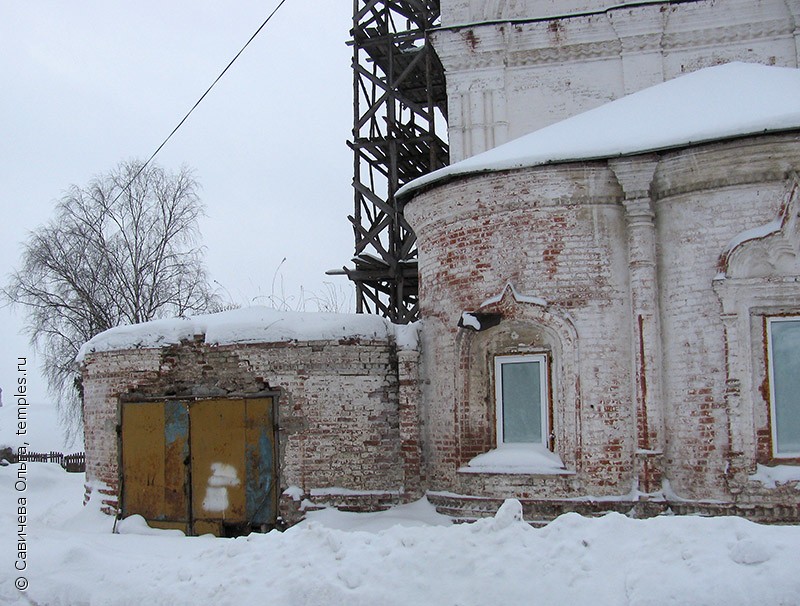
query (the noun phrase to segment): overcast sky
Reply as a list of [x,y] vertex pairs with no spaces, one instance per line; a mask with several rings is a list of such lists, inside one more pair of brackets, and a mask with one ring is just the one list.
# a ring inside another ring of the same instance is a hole
[[[346,264],[352,253],[352,232],[346,216],[352,213],[352,156],[346,145],[352,122],[350,50],[346,45],[351,21],[351,2],[288,1],[156,158],[167,170],[186,165],[195,169],[208,215],[201,225],[210,276],[222,286],[224,296],[239,304],[265,303],[271,294],[290,296],[296,305],[301,291],[320,294],[330,280],[342,288],[352,310],[352,293],[346,279],[325,277],[325,270]],[[20,243],[52,214],[55,201],[70,184],[83,185],[127,158],[147,159],[273,9],[279,0],[239,0],[229,3],[207,0],[140,0],[135,2],[28,0],[0,1],[0,186],[0,273],[4,284],[10,271],[19,264]],[[11,405],[18,357],[35,358],[21,331],[23,314],[0,308],[0,381],[6,405]],[[30,394],[35,403],[47,400],[46,385],[35,375],[31,377]]]

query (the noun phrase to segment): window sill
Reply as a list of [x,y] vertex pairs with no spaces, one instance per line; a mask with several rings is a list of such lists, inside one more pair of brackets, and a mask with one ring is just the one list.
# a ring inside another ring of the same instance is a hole
[[504,445],[475,457],[466,465],[458,469],[458,473],[525,475],[574,475],[575,471],[567,470],[558,455],[538,445],[526,445]]
[[764,487],[774,489],[786,484],[794,484],[794,489],[800,489],[800,467],[793,465],[781,464],[773,466],[766,466],[758,463],[756,474],[750,475],[748,479],[761,483]]

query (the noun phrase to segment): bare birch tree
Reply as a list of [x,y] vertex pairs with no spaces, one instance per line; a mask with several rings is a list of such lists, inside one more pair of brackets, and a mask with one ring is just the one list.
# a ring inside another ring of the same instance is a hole
[[206,311],[214,307],[216,299],[209,285],[199,242],[198,219],[203,214],[203,206],[197,194],[198,185],[188,168],[172,174],[156,166],[142,167],[141,162],[124,162],[108,173],[97,177],[86,187],[71,186],[57,204],[54,218],[31,233],[23,248],[20,268],[13,272],[2,293],[7,302],[22,308],[26,314],[26,329],[33,345],[43,358],[43,370],[51,391],[62,405],[62,417],[76,422],[81,419],[75,358],[82,344],[100,332],[118,325],[145,322],[153,319]]

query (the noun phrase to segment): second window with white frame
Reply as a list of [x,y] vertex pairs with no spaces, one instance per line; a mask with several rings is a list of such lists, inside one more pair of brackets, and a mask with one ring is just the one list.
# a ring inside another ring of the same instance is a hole
[[769,368],[773,453],[776,458],[800,458],[800,317],[794,317],[776,317],[768,319]]

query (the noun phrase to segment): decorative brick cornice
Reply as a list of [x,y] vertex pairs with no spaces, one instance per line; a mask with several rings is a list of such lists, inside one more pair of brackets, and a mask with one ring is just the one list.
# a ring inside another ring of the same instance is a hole
[[663,152],[653,181],[652,194],[655,201],[700,191],[783,180],[791,171],[800,170],[798,155],[800,147],[800,133],[776,133],[697,145],[674,151]]
[[529,65],[541,65],[566,62],[577,62],[603,58],[617,58],[622,50],[622,46],[618,40],[607,40],[605,41],[580,43],[568,45],[518,50],[513,50],[508,53],[507,62],[508,67],[517,67]]
[[463,52],[464,44],[462,30],[441,30],[433,34],[434,44],[449,73],[504,65],[508,67],[530,66],[617,58],[623,53],[633,53],[663,51],[675,51],[697,47],[728,46],[739,43],[763,40],[773,42],[782,37],[791,38],[795,33],[795,25],[791,19],[780,19],[751,23],[742,23],[680,31],[670,30],[669,25],[653,22],[650,31],[638,31],[628,35],[622,27],[617,33],[612,26],[598,32],[598,23],[581,16],[571,19],[575,26],[565,33],[561,41],[554,42],[552,36],[546,34],[549,24],[565,22],[568,18],[523,24],[501,23],[488,23],[469,26],[470,40],[476,40],[468,52]]
[[513,68],[534,65],[545,65],[564,62],[574,62],[605,58],[618,58],[622,50],[622,46],[617,39],[604,41],[580,43],[557,47],[549,46],[522,49],[518,48],[497,49],[487,52],[464,53],[460,52],[449,55],[442,53],[448,73],[491,68],[501,65]]
[[783,36],[788,37],[793,36],[794,25],[791,21],[782,19],[764,22],[740,24],[678,32],[665,32],[662,42],[662,47],[666,50],[672,50],[702,46],[718,46],[728,45],[738,42],[750,41],[762,39],[771,41],[773,44],[775,39]]
[[658,52],[661,50],[661,41],[662,37],[660,33],[650,33],[631,36],[621,37],[621,45],[623,53]]

